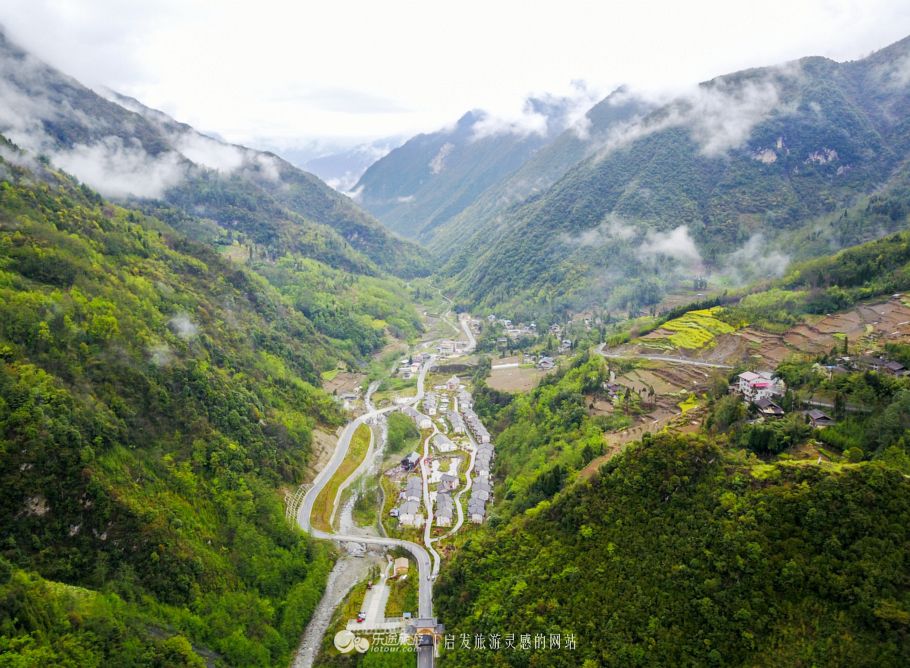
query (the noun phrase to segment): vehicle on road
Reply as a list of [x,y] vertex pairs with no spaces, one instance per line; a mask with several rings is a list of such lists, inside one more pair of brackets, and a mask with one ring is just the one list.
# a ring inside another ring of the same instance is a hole
[[359,612],[356,619],[357,623],[361,623],[364,622],[365,618],[365,612],[361,611],[362,612]]

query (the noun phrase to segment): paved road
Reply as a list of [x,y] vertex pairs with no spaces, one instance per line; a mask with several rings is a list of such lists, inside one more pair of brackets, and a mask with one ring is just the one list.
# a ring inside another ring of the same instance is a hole
[[430,454],[429,445],[430,441],[439,431],[434,421],[433,424],[433,432],[424,440],[423,447],[423,457],[420,463],[420,467],[423,491],[423,500],[426,511],[426,521],[424,527],[424,544],[432,555],[433,561],[432,577],[434,578],[438,576],[440,565],[440,556],[432,547],[432,526],[434,517],[430,495],[428,479],[427,462]]
[[[432,594],[432,566],[430,557],[427,551],[417,543],[384,537],[367,537],[351,534],[329,533],[313,528],[311,524],[311,517],[315,500],[341,465],[349,449],[351,438],[358,427],[378,415],[394,410],[394,406],[381,409],[374,409],[358,417],[347,424],[338,440],[335,451],[326,467],[319,473],[304,498],[297,515],[297,520],[302,529],[316,538],[322,539],[402,548],[411,553],[418,565],[419,576],[418,615],[423,618],[433,617]],[[418,379],[417,396],[411,401],[418,402],[423,398],[425,377],[433,363],[432,359],[422,366]]]
[[598,348],[598,352],[607,359],[641,359],[655,361],[669,362],[683,365],[707,368],[726,369],[733,369],[732,366],[723,364],[706,362],[678,357],[658,355],[618,354],[605,353],[603,350],[605,344],[601,344]]
[[466,335],[468,339],[470,351],[473,351],[476,347],[476,340],[474,335],[470,328],[469,321],[470,317],[466,314],[461,314],[459,317],[462,328]]

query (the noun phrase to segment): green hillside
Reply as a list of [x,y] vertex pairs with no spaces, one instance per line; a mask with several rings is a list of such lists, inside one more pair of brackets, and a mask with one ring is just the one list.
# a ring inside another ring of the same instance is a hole
[[609,137],[610,133],[636,117],[646,114],[653,107],[649,103],[631,96],[624,88],[619,88],[588,110],[578,126],[566,130],[530,155],[517,170],[493,183],[458,214],[436,228],[427,243],[428,247],[447,261],[445,271],[451,273],[470,265],[476,255],[480,254],[491,241],[508,235],[513,218],[508,213],[511,209],[518,208],[524,200],[547,189],[573,167],[587,157]]
[[[564,139],[567,135],[577,136],[576,130],[566,128],[571,121],[572,99],[547,97],[527,99],[525,103],[526,120],[536,117],[537,127],[527,128],[518,123],[511,125],[483,111],[469,111],[452,127],[432,133],[417,135],[370,166],[354,188],[358,201],[393,231],[425,243],[432,241],[439,254],[445,256],[457,249],[456,243],[467,237],[469,231],[476,229],[477,203],[483,199],[498,209],[503,207],[502,194],[509,191],[511,197],[529,194],[531,182],[528,176],[518,176],[527,162],[534,161],[550,170],[560,170],[559,163],[548,159],[542,162],[537,159],[555,141],[562,139],[561,145],[572,142]],[[435,242],[440,235],[447,237],[445,242]],[[552,155],[560,155],[568,150],[563,148]]]
[[[326,547],[312,543],[285,521],[279,486],[298,484],[308,457],[312,431],[319,423],[333,429],[343,419],[333,399],[318,388],[319,372],[354,354],[340,349],[272,286],[156,220],[110,203],[58,173],[39,167],[34,171],[0,161],[0,496],[1,654],[12,647],[23,661],[4,665],[179,665],[191,644],[221,665],[285,665],[320,594],[331,561]],[[3,151],[21,163],[29,159],[5,144]]]
[[12,114],[0,123],[0,131],[26,150],[45,156],[56,166],[67,171],[107,196],[140,202],[144,210],[165,219],[192,239],[228,244],[236,240],[256,246],[261,253],[272,256],[294,251],[348,271],[367,274],[389,272],[407,277],[427,274],[428,264],[419,248],[390,234],[376,220],[314,176],[300,170],[275,155],[232,144],[205,135],[133,99],[108,91],[105,98],[17,47],[0,31],[0,59],[3,63],[4,100]]
[[526,516],[466,544],[439,584],[438,609],[453,634],[508,634],[535,633],[574,635],[576,649],[525,651],[458,650],[446,652],[446,666],[521,665],[580,666],[750,665],[901,666],[910,658],[908,577],[910,484],[904,475],[874,463],[828,468],[782,463],[769,466],[696,437],[659,436],[627,451],[602,468],[600,474]]
[[[508,211],[498,226],[505,234],[480,229],[467,245],[475,252],[469,261],[452,265],[461,301],[475,307],[560,313],[595,303],[607,303],[619,308],[641,308],[657,302],[665,291],[691,282],[693,275],[709,275],[716,286],[739,276],[768,276],[795,254],[807,251],[826,252],[904,227],[907,217],[901,205],[907,182],[906,157],[910,142],[907,123],[910,89],[890,75],[910,50],[907,39],[861,61],[842,63],[811,57],[786,66],[742,72],[704,83],[696,93],[679,99],[619,129],[598,153],[575,166],[550,188]],[[875,191],[886,214],[867,209],[868,198]],[[848,217],[869,219],[858,228],[843,222],[845,209]],[[812,242],[810,247],[789,243],[797,238]]]

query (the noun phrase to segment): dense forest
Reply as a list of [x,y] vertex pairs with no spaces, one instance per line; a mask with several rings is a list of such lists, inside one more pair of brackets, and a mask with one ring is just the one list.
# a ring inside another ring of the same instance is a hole
[[661,435],[630,448],[604,466],[594,477],[497,530],[467,543],[438,587],[438,608],[455,634],[557,633],[576,636],[575,650],[458,650],[446,653],[446,665],[634,666],[657,665],[829,665],[902,666],[910,659],[908,579],[910,484],[905,476],[880,464],[847,464],[826,469],[798,463],[767,464],[702,438]]
[[[313,543],[286,522],[278,486],[299,481],[307,460],[312,431],[319,424],[332,428],[344,419],[335,401],[319,388],[320,372],[361,351],[335,348],[329,323],[315,323],[263,279],[178,234],[161,221],[105,201],[90,190],[34,161],[31,170],[4,159],[0,164],[0,513],[3,518],[0,552],[1,648],[16,652],[4,665],[199,665],[198,656],[233,665],[284,665],[320,595],[332,559],[327,547]],[[355,323],[380,316],[368,294],[343,312]],[[30,161],[7,143],[3,151],[20,165]],[[341,302],[346,293],[327,285]]]

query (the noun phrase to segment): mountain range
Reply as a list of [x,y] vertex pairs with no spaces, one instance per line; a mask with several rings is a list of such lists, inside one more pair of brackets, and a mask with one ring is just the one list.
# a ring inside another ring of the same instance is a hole
[[395,237],[348,199],[319,180],[275,155],[231,144],[208,136],[130,98],[108,91],[101,95],[43,63],[0,34],[0,92],[5,104],[0,116],[0,133],[28,152],[46,157],[52,164],[72,174],[105,196],[137,202],[145,209],[159,213],[191,237],[227,245],[240,239],[275,257],[287,251],[299,252],[355,273],[371,274],[386,271],[412,277],[426,272],[425,260],[417,248]]
[[480,120],[468,113],[452,130],[416,137],[369,168],[358,185],[359,201],[392,229],[426,244],[438,258],[450,289],[466,308],[505,311],[530,318],[561,315],[597,304],[620,310],[653,308],[667,292],[682,290],[700,276],[708,278],[708,289],[719,290],[783,272],[790,261],[871,239],[904,225],[905,217],[892,218],[893,202],[906,192],[910,105],[910,40],[905,39],[860,60],[841,63],[817,57],[717,77],[681,94],[661,98],[619,88],[563,131],[521,136],[507,132],[479,138],[473,128]]

